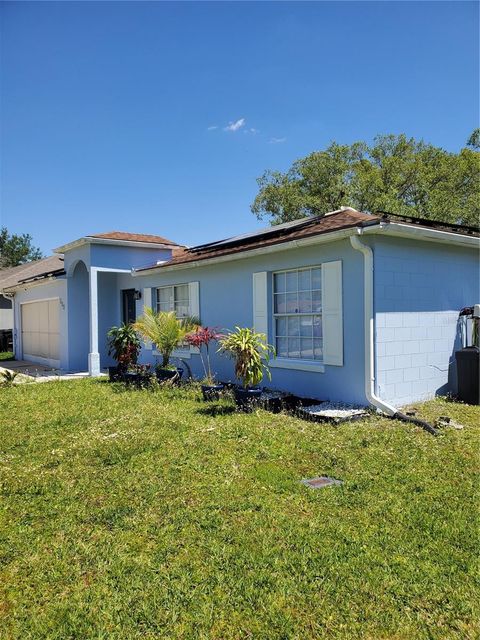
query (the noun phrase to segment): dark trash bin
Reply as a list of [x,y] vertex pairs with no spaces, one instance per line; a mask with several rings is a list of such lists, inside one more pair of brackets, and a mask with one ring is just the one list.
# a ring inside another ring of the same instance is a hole
[[475,346],[471,346],[462,349],[456,352],[458,395],[459,399],[468,404],[476,405],[480,405],[480,380],[479,376],[480,364],[480,349]]

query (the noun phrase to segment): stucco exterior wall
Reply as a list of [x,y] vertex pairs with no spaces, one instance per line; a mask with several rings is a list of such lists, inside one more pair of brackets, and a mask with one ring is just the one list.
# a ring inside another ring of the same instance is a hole
[[82,371],[86,371],[88,367],[89,339],[89,275],[86,267],[83,261],[76,262],[73,270],[67,279],[68,293],[68,330],[69,352],[67,368],[70,370]]
[[380,397],[399,406],[433,397],[438,394],[456,391],[455,351],[461,347],[459,313],[463,307],[480,302],[479,263],[478,251],[449,245],[415,241],[378,238],[371,242],[375,257],[376,365],[377,372],[376,391]]
[[107,335],[108,331],[112,326],[121,324],[121,290],[118,283],[118,275],[114,273],[102,272],[98,272],[98,296],[99,300],[98,313],[98,336],[100,360],[100,364],[102,368],[115,364],[113,358],[108,355],[108,340]]
[[[273,341],[273,305],[271,291],[272,273],[277,270],[318,265],[326,261],[343,260],[343,310],[344,366],[325,365],[324,373],[286,369],[272,367],[272,381],[264,380],[264,384],[273,388],[290,391],[303,396],[311,396],[323,399],[342,400],[365,403],[364,383],[363,300],[363,285],[362,256],[353,250],[347,240],[328,244],[266,253],[260,256],[207,266],[208,265],[138,277],[122,274],[118,276],[119,289],[134,287],[138,289],[199,281],[200,315],[203,324],[225,330],[232,329],[237,325],[251,327],[253,323],[253,272],[267,271],[269,275],[269,341]],[[221,380],[234,380],[232,360],[214,353],[212,359],[214,369]],[[200,357],[192,353],[188,361],[195,375],[202,376]],[[155,361],[151,351],[142,350],[142,361]]]

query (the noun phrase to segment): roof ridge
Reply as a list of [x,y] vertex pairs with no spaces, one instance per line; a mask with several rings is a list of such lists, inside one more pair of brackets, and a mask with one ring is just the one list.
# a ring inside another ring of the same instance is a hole
[[177,246],[181,246],[177,242],[156,234],[146,233],[137,233],[125,231],[113,230],[100,233],[87,234],[83,237],[88,238],[101,239],[107,239],[122,241],[147,242]]

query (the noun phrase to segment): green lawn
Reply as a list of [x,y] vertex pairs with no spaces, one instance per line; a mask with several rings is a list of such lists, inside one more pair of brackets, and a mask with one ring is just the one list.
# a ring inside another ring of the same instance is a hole
[[[103,381],[85,380],[24,385],[0,390],[0,637],[7,639],[242,639],[453,639],[478,638],[475,586],[478,544],[478,488],[473,477],[479,466],[479,408],[436,400],[421,407],[421,415],[429,420],[445,414],[466,426],[462,432],[448,428],[436,439],[416,427],[375,417],[346,426],[326,426],[260,411],[250,415],[231,413],[228,401],[213,413],[193,389],[162,389],[158,391],[127,391]],[[313,491],[300,483],[301,478],[327,473],[345,481],[344,486]]]
[[14,359],[14,353],[12,352],[7,352],[9,351],[5,352],[0,352],[0,362],[3,361],[10,360]]

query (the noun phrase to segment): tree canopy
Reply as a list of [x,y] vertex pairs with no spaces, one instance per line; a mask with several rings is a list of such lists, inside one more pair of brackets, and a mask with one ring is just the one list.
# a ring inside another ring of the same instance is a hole
[[18,235],[9,233],[6,227],[0,228],[0,269],[12,267],[31,261],[41,259],[43,256],[39,248],[32,245],[32,238],[30,234],[26,234]]
[[295,161],[287,172],[267,170],[258,180],[259,191],[250,209],[260,218],[268,218],[273,225],[338,209],[342,205],[369,212],[387,212],[468,225],[478,225],[480,214],[480,161],[479,144],[480,134],[477,129],[471,135],[466,146],[457,154],[403,135],[378,135],[370,146],[365,141],[343,146],[333,141],[324,151],[315,151]]

